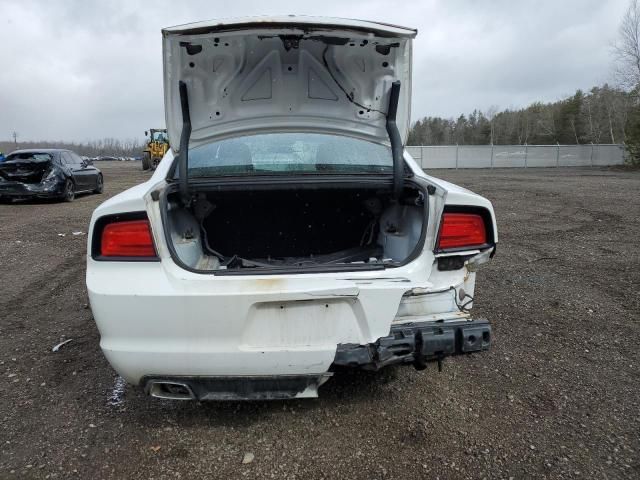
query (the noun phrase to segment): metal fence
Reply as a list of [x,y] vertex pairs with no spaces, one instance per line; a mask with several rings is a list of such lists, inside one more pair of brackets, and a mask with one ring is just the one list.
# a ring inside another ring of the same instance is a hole
[[586,145],[516,145],[430,146],[407,146],[406,148],[410,155],[424,168],[513,168],[546,167],[593,166],[603,166],[620,165],[624,163],[624,146],[616,144],[588,144]]

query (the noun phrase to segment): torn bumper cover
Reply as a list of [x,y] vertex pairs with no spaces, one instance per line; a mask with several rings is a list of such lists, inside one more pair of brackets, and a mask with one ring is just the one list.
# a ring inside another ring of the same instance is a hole
[[491,342],[491,329],[488,320],[482,319],[448,322],[429,322],[411,323],[393,326],[388,336],[380,338],[374,343],[365,345],[351,344],[342,344],[338,345],[333,365],[337,367],[358,367],[368,370],[377,370],[386,366],[396,364],[412,364],[418,369],[423,369],[429,361],[440,361],[447,356],[488,350]]

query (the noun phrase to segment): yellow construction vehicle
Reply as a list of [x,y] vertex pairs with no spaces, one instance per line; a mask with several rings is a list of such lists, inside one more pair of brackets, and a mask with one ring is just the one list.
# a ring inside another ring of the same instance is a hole
[[149,139],[143,152],[142,165],[143,170],[154,170],[169,148],[169,144],[166,129],[150,129],[149,131],[145,131],[145,136],[149,136]]

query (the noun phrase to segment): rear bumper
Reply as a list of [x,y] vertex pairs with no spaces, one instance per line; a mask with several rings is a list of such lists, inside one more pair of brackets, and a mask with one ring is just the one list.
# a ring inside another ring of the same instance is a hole
[[[393,326],[389,335],[367,345],[341,344],[337,346],[333,367],[357,367],[369,370],[376,370],[394,364],[411,364],[418,369],[424,368],[429,361],[440,361],[448,356],[488,350],[491,340],[491,327],[486,319],[447,322],[423,322]],[[297,398],[313,398],[318,396],[318,389],[333,373],[311,375],[215,376],[146,376],[141,379],[140,385],[148,395],[158,398],[177,400],[278,400]]]
[[298,398],[314,398],[318,396],[317,388],[330,378],[331,373],[320,375],[296,375],[223,377],[206,376],[144,377],[139,384],[149,396],[173,400],[216,400],[220,401],[255,400],[280,400]]
[[358,367],[368,370],[377,370],[388,365],[399,364],[412,364],[419,369],[423,369],[428,361],[440,361],[448,356],[481,351],[489,349],[491,341],[491,329],[488,320],[482,319],[445,322],[424,322],[398,325],[392,326],[390,334],[368,345],[346,344],[338,345],[333,365],[341,367]]
[[60,196],[63,191],[64,184],[61,186],[59,182],[55,182],[44,184],[40,183],[34,184],[7,181],[5,182],[0,182],[0,196],[20,198],[54,198]]
[[90,258],[87,273],[87,287],[94,318],[101,335],[101,347],[109,362],[129,383],[139,384],[143,377],[224,377],[306,375],[321,375],[329,371],[339,344],[368,344],[388,334],[402,297],[412,283],[395,279],[357,280],[332,278],[327,275],[266,278],[213,277],[180,272],[183,278],[177,278],[167,272],[166,262],[96,262]]
[[[373,369],[396,363],[418,364],[451,354],[486,349],[490,340],[490,330],[485,320],[466,321],[467,315],[458,311],[455,301],[458,290],[442,289],[426,294],[407,296],[418,283],[405,277],[374,278],[375,272],[360,273],[357,278],[336,278],[332,275],[261,277],[221,277],[197,275],[181,271],[174,275],[169,262],[99,262],[89,259],[87,285],[93,315],[101,335],[101,348],[113,368],[130,383],[145,386],[150,379],[160,382],[188,383],[179,396],[212,399],[298,398],[318,395],[316,391],[332,368],[345,365]],[[474,274],[469,274],[460,286],[473,295]],[[474,327],[480,329],[475,335],[484,339],[481,343],[470,342]],[[305,377],[305,382],[291,384],[292,377]],[[162,389],[153,391],[149,388],[148,393],[162,396]],[[448,273],[448,280],[461,272]]]

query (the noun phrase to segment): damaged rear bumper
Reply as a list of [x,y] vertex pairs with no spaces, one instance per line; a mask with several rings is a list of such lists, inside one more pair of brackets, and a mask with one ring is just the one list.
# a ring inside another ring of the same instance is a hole
[[[418,369],[423,369],[429,361],[440,361],[447,356],[486,350],[491,346],[491,327],[486,319],[443,322],[420,322],[393,326],[389,335],[367,345],[338,344],[332,367],[357,367],[368,370],[376,370],[394,364],[412,364]],[[327,372],[322,374],[304,375],[270,375],[254,376],[250,375],[228,376],[144,376],[139,383],[148,395],[158,398],[177,400],[280,400],[298,398],[314,398],[318,396],[318,388],[330,378],[333,373]]]
[[411,323],[392,326],[390,334],[379,339],[375,342],[367,345],[349,344],[342,344],[338,345],[333,365],[337,367],[357,367],[368,370],[377,370],[386,366],[396,364],[412,364],[419,369],[423,369],[429,361],[440,361],[447,356],[488,350],[491,342],[491,328],[488,320],[481,319],[444,322],[429,322]]
[[45,184],[39,183],[33,184],[11,181],[6,181],[4,182],[0,182],[0,196],[11,198],[58,198],[63,192],[64,183],[61,187],[58,182]]
[[228,401],[251,400],[281,400],[299,398],[316,398],[318,394],[318,388],[332,376],[331,372],[320,375],[288,375],[254,376],[184,376],[162,377],[152,376],[144,377],[140,383],[146,393],[153,397],[174,400],[205,400]]

